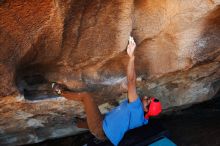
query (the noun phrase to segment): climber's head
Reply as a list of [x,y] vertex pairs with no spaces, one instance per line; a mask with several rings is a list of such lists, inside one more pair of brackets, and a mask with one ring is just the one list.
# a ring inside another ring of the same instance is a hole
[[154,97],[147,98],[149,97],[146,96],[142,98],[143,107],[145,114],[145,118],[148,119],[150,118],[148,117],[155,116],[159,115],[162,110],[161,104],[159,100]]

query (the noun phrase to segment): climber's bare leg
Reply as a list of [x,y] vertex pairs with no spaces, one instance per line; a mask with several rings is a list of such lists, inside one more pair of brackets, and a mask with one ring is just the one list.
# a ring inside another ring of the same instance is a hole
[[[87,118],[87,122],[88,128],[89,128],[91,133],[95,136],[100,139],[104,139],[106,138],[104,132],[102,128],[102,125],[103,117],[100,112],[97,105],[94,100],[92,96],[87,92],[76,93],[72,92],[64,91],[60,94],[63,96],[68,99],[73,100],[82,101],[84,105]],[[80,123],[83,125],[86,125],[84,124]]]
[[84,128],[89,129],[86,119],[75,118],[76,122],[78,128]]

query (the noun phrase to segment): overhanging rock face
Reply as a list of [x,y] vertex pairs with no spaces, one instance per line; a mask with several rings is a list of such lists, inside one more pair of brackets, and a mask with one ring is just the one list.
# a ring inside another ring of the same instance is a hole
[[[75,128],[71,122],[73,117],[85,117],[83,106],[79,103],[53,99],[35,103],[24,100],[19,100],[13,96],[19,96],[29,91],[37,93],[34,97],[45,94],[50,98],[50,82],[54,81],[66,84],[70,90],[84,90],[92,92],[103,113],[107,111],[119,101],[124,98],[124,87],[126,83],[126,67],[128,59],[126,52],[127,39],[131,33],[137,43],[137,47],[135,51],[136,63],[138,91],[140,95],[157,96],[162,102],[164,108],[199,102],[212,98],[220,90],[220,0],[183,0],[168,0],[164,1],[156,0],[107,0],[73,0],[65,1],[57,0],[53,1],[47,0],[38,1],[4,0],[0,2],[0,97],[1,112],[0,124],[0,144],[20,144],[38,142],[48,138],[58,137],[77,133],[83,130]],[[20,127],[16,128],[15,123],[20,123]],[[66,122],[62,116],[68,117]],[[48,128],[47,132],[43,131]],[[68,124],[61,124],[67,122]]]

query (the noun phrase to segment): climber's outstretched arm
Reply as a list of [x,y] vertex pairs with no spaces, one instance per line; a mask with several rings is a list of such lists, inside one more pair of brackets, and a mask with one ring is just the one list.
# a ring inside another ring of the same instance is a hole
[[129,55],[129,59],[127,69],[127,73],[128,89],[128,98],[129,102],[131,102],[135,101],[138,97],[137,93],[136,92],[136,76],[134,63],[135,55],[134,57],[134,52],[136,45],[136,44],[131,36],[129,39],[129,43],[127,47],[127,54]]

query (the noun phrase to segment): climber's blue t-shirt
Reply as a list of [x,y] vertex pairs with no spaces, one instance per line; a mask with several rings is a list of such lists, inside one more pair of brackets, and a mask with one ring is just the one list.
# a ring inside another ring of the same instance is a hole
[[144,113],[142,103],[139,97],[138,99],[134,101],[130,103],[129,104],[128,100],[123,101],[120,105],[108,113],[106,115],[103,121],[103,129],[105,133],[108,138],[114,145],[118,145],[118,144],[123,137],[126,131],[143,125],[148,123],[148,119],[147,121],[144,117]]

